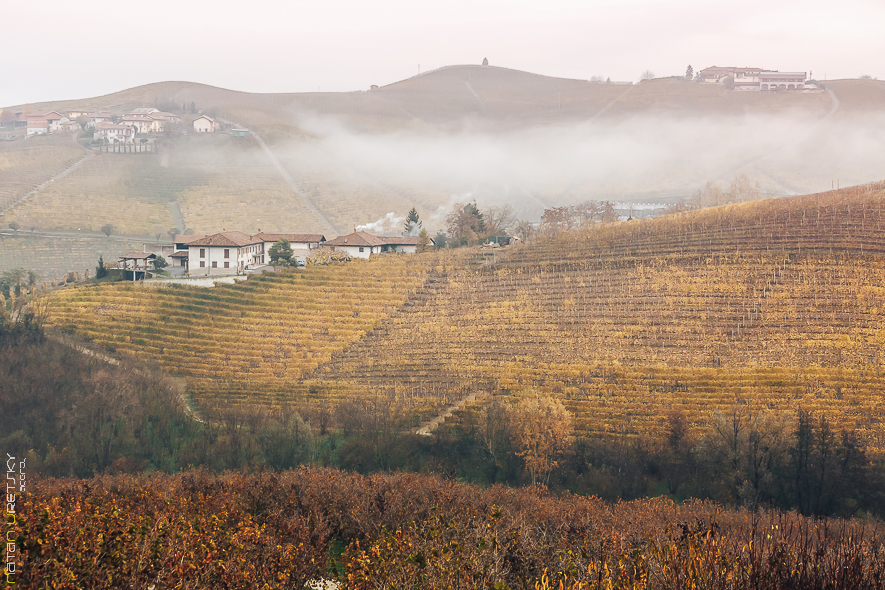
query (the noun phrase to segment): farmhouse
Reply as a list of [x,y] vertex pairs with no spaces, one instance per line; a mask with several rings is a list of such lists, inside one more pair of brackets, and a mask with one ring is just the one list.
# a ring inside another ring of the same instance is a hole
[[283,239],[288,241],[293,251],[293,257],[300,262],[304,263],[314,249],[318,248],[326,242],[326,238],[320,234],[281,234],[261,233],[261,232],[252,237],[262,244],[258,264],[268,264],[270,261],[268,251],[275,243]]
[[225,231],[194,240],[187,244],[188,253],[187,264],[190,276],[202,276],[239,274],[245,271],[247,267],[262,263],[263,251],[263,243],[242,232],[234,231]]
[[213,119],[206,115],[202,115],[193,121],[193,128],[196,133],[213,133],[219,130],[219,124]]
[[67,117],[55,111],[31,113],[26,116],[27,120],[27,136],[47,133],[58,130],[58,125],[61,120]]
[[759,68],[722,67],[714,66],[701,70],[698,74],[698,79],[703,83],[722,84],[731,79],[734,91],[764,91],[817,89],[815,85],[807,86],[807,76],[805,72],[783,72],[766,70]]
[[386,236],[378,237],[362,231],[355,231],[350,234],[338,237],[333,240],[324,242],[322,246],[347,253],[352,257],[361,258],[369,258],[372,254],[389,253],[415,253],[417,249],[418,237],[392,237]]
[[137,130],[133,126],[116,124],[109,122],[100,122],[95,127],[94,138],[104,140],[110,143],[133,143],[135,136]]

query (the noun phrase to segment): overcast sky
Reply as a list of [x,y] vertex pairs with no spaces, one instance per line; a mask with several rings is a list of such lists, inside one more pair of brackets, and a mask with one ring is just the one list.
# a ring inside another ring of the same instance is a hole
[[438,66],[480,62],[487,56],[489,64],[556,76],[584,79],[596,75],[635,82],[646,68],[659,76],[682,74],[690,63],[696,70],[712,65],[754,66],[785,71],[811,71],[817,79],[855,77],[866,74],[885,80],[885,2],[879,0],[810,1],[806,0],[422,0],[155,0],[136,2],[101,0],[2,0],[5,27],[0,42],[0,105],[96,96],[151,82],[185,80],[245,91],[268,92],[351,91],[395,82]]

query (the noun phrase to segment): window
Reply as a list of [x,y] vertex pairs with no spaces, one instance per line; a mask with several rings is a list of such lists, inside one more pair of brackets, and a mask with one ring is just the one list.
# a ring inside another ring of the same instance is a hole
[[359,252],[364,252],[364,247],[359,247]]
[[212,261],[212,268],[217,268],[217,261]]
[[230,268],[229,266],[229,262],[227,261],[225,261],[224,264],[224,268]]
[[203,268],[205,267],[205,261],[200,261],[200,267]]
[[229,258],[229,254],[230,250],[228,249],[224,249],[224,258]]
[[187,264],[187,260],[183,258],[182,257],[180,265],[182,266],[186,266]]
[[205,258],[205,250],[206,249],[202,248],[200,250],[200,258]]

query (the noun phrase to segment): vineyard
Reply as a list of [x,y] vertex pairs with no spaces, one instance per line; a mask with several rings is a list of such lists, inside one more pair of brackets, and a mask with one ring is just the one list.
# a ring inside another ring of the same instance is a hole
[[393,257],[365,262],[309,267],[295,271],[251,277],[245,282],[208,289],[178,286],[159,288],[121,283],[66,289],[52,295],[51,320],[61,329],[70,330],[119,352],[153,359],[172,372],[186,376],[196,401],[205,407],[245,404],[278,405],[302,397],[308,390],[299,384],[302,377],[380,324],[422,285],[426,271],[425,259]]
[[[428,395],[452,402],[473,391],[515,391],[532,385],[562,397],[575,416],[579,435],[661,433],[666,411],[681,408],[696,427],[707,423],[711,410],[740,402],[770,409],[793,410],[800,407],[834,416],[843,426],[856,428],[873,448],[885,449],[885,427],[877,408],[881,386],[885,265],[880,219],[883,186],[871,186],[822,195],[760,202],[564,234],[499,253],[484,266],[431,275],[427,286],[382,327],[314,372],[314,388],[329,384],[368,385],[407,395]],[[418,341],[422,346],[406,347],[402,343]]]
[[[276,403],[283,400],[338,399],[380,392],[427,408],[455,402],[475,393],[508,393],[532,386],[559,397],[573,413],[579,436],[656,434],[663,431],[666,411],[682,409],[695,429],[707,424],[711,411],[742,403],[766,409],[823,411],[841,426],[855,428],[871,449],[885,450],[885,423],[878,407],[882,387],[885,293],[885,243],[880,225],[885,185],[870,185],[821,194],[716,208],[651,220],[601,226],[538,239],[521,246],[482,252],[465,250],[312,269],[292,275],[264,277],[204,294],[185,290],[149,290],[127,285],[65,291],[54,296],[53,322],[114,348],[147,355],[187,377],[198,398],[209,404]],[[240,343],[234,354],[225,343]]]
[[42,283],[62,279],[68,272],[76,272],[83,276],[87,270],[92,277],[100,255],[107,263],[116,263],[120,256],[128,252],[142,250],[142,242],[121,239],[101,237],[59,236],[51,237],[20,231],[12,235],[0,235],[0,250],[4,254],[0,259],[0,272],[16,268],[23,268],[34,271]]
[[[32,138],[24,141],[0,143],[0,210],[4,210],[24,195],[33,187],[43,182],[53,175],[83,156],[83,150],[67,136],[48,136]],[[3,221],[9,221],[8,215]]]

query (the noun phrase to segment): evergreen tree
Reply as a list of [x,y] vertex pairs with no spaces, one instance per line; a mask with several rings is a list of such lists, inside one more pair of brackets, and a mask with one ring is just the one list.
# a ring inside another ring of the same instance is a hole
[[95,279],[101,279],[107,276],[108,272],[103,260],[103,256],[100,255],[97,267],[96,268]]
[[687,80],[692,80],[694,76],[694,72],[692,66],[688,65],[685,76]]
[[416,208],[412,207],[408,214],[404,224],[404,229],[403,236],[409,236],[413,235],[423,226]]
[[291,258],[293,254],[293,251],[288,240],[286,239],[281,239],[270,248],[269,253],[271,263],[276,266],[287,266],[291,265]]

